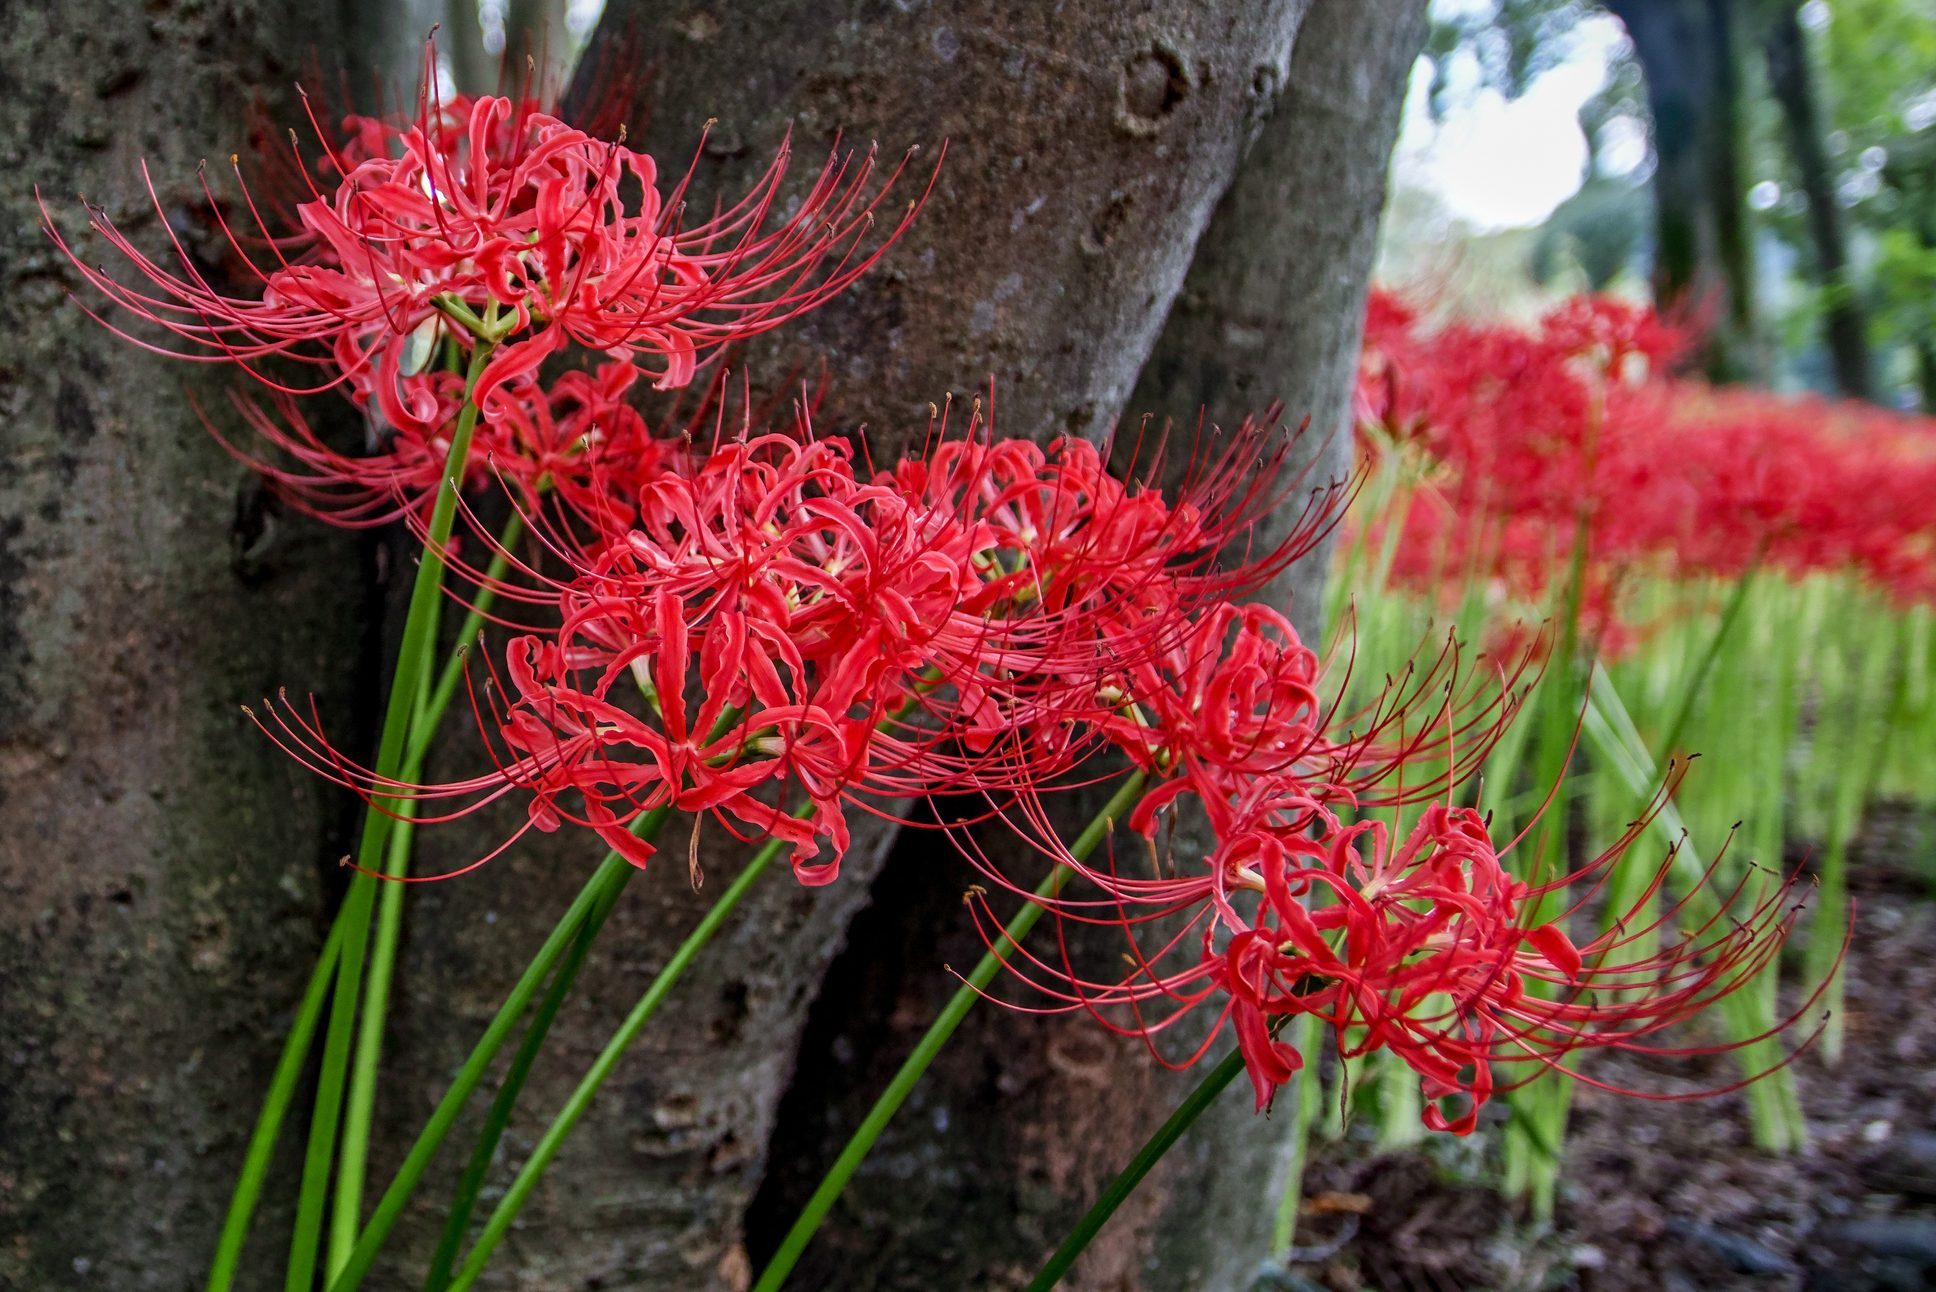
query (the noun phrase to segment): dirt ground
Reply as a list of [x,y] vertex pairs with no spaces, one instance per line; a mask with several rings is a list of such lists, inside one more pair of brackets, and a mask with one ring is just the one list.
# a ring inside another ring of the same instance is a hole
[[[1576,1095],[1554,1225],[1536,1228],[1484,1183],[1489,1167],[1477,1145],[1440,1143],[1416,1152],[1367,1157],[1368,1126],[1313,1149],[1294,1261],[1259,1282],[1274,1292],[1581,1289],[1585,1292],[1718,1292],[1805,1289],[1815,1292],[1892,1292],[1936,1288],[1936,903],[1930,899],[1936,828],[1927,815],[1877,812],[1851,856],[1851,894],[1858,904],[1857,930],[1847,961],[1847,1052],[1837,1068],[1805,1053],[1796,1068],[1812,1139],[1805,1153],[1784,1159],[1762,1155],[1749,1144],[1745,1103],[1739,1095],[1682,1103],[1644,1102],[1580,1087]],[[1691,1072],[1624,1058],[1599,1060],[1592,1071],[1616,1083],[1655,1089],[1727,1079],[1724,1060]]]

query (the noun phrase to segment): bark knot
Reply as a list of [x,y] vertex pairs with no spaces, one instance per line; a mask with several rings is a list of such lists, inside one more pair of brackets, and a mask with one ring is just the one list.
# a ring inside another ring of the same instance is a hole
[[1165,120],[1195,87],[1186,62],[1179,52],[1162,41],[1156,41],[1128,59],[1122,71],[1117,121],[1121,129],[1134,136],[1147,137],[1155,134]]

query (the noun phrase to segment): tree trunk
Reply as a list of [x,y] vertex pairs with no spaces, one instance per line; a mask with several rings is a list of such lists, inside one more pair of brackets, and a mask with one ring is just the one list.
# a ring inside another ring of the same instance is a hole
[[[1282,398],[1290,422],[1312,415],[1313,480],[1321,483],[1347,461],[1349,409],[1367,285],[1407,74],[1425,37],[1424,0],[1319,0],[1299,31],[1288,77],[1270,82],[1274,111],[1217,209],[1128,408],[1192,423],[1199,407],[1226,421]],[[1019,1287],[1142,1140],[1209,1068],[1165,1073],[1138,1043],[1111,1038],[1085,1016],[1036,1021],[986,1006],[972,1014],[883,1140],[801,1266],[799,1285],[926,1289],[944,1269],[948,1287]],[[783,1112],[771,1176],[753,1211],[755,1249],[772,1247],[833,1155],[955,983],[942,965],[966,966],[981,950],[960,917],[961,878],[935,840],[906,835],[821,992]],[[1291,1123],[1255,1116],[1245,1095],[1233,1090],[1199,1123],[1099,1238],[1066,1285],[1072,1288],[1243,1288],[1267,1253]],[[1314,629],[1323,567],[1321,556],[1298,566],[1272,598],[1290,597],[1304,629]],[[1185,828],[1172,843],[1180,856],[1200,855],[1206,838]]]
[[570,60],[570,37],[565,24],[566,0],[510,0],[499,7],[501,45],[495,54],[486,48],[477,0],[445,0],[443,7],[449,25],[438,37],[439,50],[449,57],[457,90],[474,95],[516,92],[528,78],[534,93],[542,99],[558,92]]
[[[0,276],[0,907],[0,1286],[181,1289],[198,1283],[289,1017],[314,956],[349,817],[339,796],[275,752],[236,708],[286,683],[343,712],[367,696],[375,663],[363,631],[370,567],[363,544],[278,513],[199,425],[181,388],[192,383],[206,409],[222,409],[221,374],[147,355],[108,334],[63,297],[87,288],[38,228],[35,183],[70,236],[87,220],[76,193],[103,204],[140,245],[159,257],[169,248],[136,164],[147,157],[168,224],[219,279],[221,242],[203,204],[196,163],[250,150],[248,106],[262,93],[276,99],[304,69],[311,41],[327,63],[334,26],[309,7],[237,1],[199,5],[10,5],[0,39]],[[98,239],[81,237],[82,254],[113,261]],[[233,191],[214,163],[212,186]]]
[[1771,87],[1783,114],[1792,154],[1808,206],[1808,222],[1819,286],[1823,296],[1823,335],[1838,390],[1849,398],[1871,399],[1874,391],[1864,309],[1849,270],[1847,234],[1824,142],[1824,132],[1799,4],[1783,3],[1771,17],[1765,44]]
[[[1299,32],[1289,81],[1195,253],[1188,277],[1129,403],[1131,413],[1189,419],[1201,408],[1227,419],[1282,401],[1291,426],[1308,416],[1307,458],[1294,464],[1315,487],[1350,470],[1351,403],[1363,333],[1363,314],[1408,76],[1425,38],[1423,0],[1373,0],[1352,4],[1321,0]],[[1273,595],[1307,636],[1317,632],[1325,557],[1319,553],[1291,568]],[[1295,506],[1279,512],[1282,524],[1297,519]]]
[[446,27],[438,36],[438,48],[449,60],[456,89],[460,92],[476,95],[498,92],[501,60],[486,50],[478,0],[448,0],[441,6]]
[[[945,139],[950,152],[931,200],[887,261],[851,293],[751,349],[751,372],[777,385],[792,371],[829,377],[819,423],[831,432],[866,422],[875,454],[891,457],[926,429],[931,401],[981,390],[992,373],[1007,434],[1090,433],[1114,423],[1182,280],[1192,248],[1282,76],[1302,2],[1225,0],[1184,9],[1082,0],[1054,11],[984,3],[943,11],[808,0],[768,0],[731,11],[613,3],[583,64],[596,70],[606,41],[655,74],[647,143],[676,176],[709,118],[717,118],[693,182],[695,210],[743,191],[791,126],[798,171],[813,170],[837,135],[852,147],[876,139],[890,164],[909,143],[925,143],[905,196],[916,196]],[[497,1259],[493,1286],[735,1287],[749,1275],[742,1230],[812,998],[880,864],[889,831],[857,816],[856,845],[837,884],[805,891],[782,872],[764,879],[679,987],[573,1138]],[[372,1168],[381,1181],[495,1004],[596,860],[598,847],[579,834],[520,847],[474,876],[413,891],[381,1117],[397,1145]],[[691,826],[675,821],[666,832],[670,862],[635,880],[594,950],[508,1137],[505,1166],[512,1169],[647,981],[750,851],[711,828],[701,840],[706,889],[692,894],[677,856]],[[389,1281],[418,1278],[461,1153],[450,1154],[396,1241]],[[426,873],[479,854],[485,837],[458,828],[422,832]],[[941,839],[922,840],[954,903],[965,872]],[[442,767],[457,772],[475,739],[455,737]],[[968,932],[955,904],[947,928]]]
[[1765,379],[1767,364],[1757,334],[1753,250],[1741,173],[1742,100],[1737,42],[1737,0],[1606,0],[1606,7],[1624,22],[1643,72],[1652,121],[1656,168],[1652,186],[1657,210],[1657,238],[1654,280],[1656,299],[1665,310],[1679,312],[1707,329],[1701,361],[1711,377],[1720,380]]

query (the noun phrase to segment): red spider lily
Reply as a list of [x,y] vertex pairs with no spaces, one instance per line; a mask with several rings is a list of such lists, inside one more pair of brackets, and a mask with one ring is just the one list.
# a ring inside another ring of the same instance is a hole
[[[1132,658],[1137,639],[1107,626],[1131,621],[1128,604],[1084,589],[1103,569],[1073,537],[1089,524],[1109,528],[1111,513],[1078,506],[1042,535],[1024,537],[1010,549],[987,511],[973,507],[936,508],[925,490],[910,498],[895,475],[860,484],[841,445],[768,438],[720,447],[696,473],[658,480],[637,529],[603,549],[560,594],[564,620],[560,659],[574,672],[597,677],[594,696],[602,701],[613,677],[667,650],[667,597],[679,600],[682,624],[704,644],[678,646],[697,657],[704,706],[691,726],[708,730],[729,711],[767,742],[800,753],[782,733],[767,732],[766,714],[808,705],[844,724],[848,740],[815,746],[817,783],[874,799],[962,792],[1009,793],[1064,772],[1106,732],[1070,733],[1074,710],[1065,697],[1098,694],[1098,648],[1115,644],[1112,659]],[[1161,561],[1120,547],[1126,561],[1111,569],[1105,592],[1122,592],[1122,568],[1141,569],[1143,608],[1132,612],[1139,633],[1157,633]],[[607,766],[624,758],[605,747],[568,750],[569,761]],[[1172,585],[1167,605],[1179,632],[1181,599]],[[1154,496],[1137,508],[1146,517],[1164,509]],[[823,759],[836,748],[850,760],[836,768]],[[1062,454],[1035,455],[1038,471]],[[1029,456],[992,452],[990,460]]]
[[[855,481],[844,445],[770,437],[722,446],[692,474],[666,475],[651,485],[638,527],[607,545],[556,592],[564,623],[554,641],[522,636],[507,651],[512,685],[488,723],[508,746],[495,777],[440,787],[395,786],[345,766],[300,717],[284,722],[285,739],[299,757],[374,796],[491,801],[511,786],[532,794],[532,821],[547,830],[566,818],[594,828],[637,862],[650,852],[622,830],[639,813],[663,806],[711,812],[794,842],[796,870],[809,883],[832,879],[846,841],[842,797],[936,792],[996,758],[956,758],[940,748],[947,732],[924,731],[904,719],[934,678],[978,657],[991,625],[970,610],[984,587],[972,556],[989,540],[950,515],[917,509],[892,488]],[[783,785],[805,790],[815,808],[803,822],[754,797],[756,790]],[[835,845],[835,860],[809,868],[823,836]],[[567,793],[582,807],[560,806]]]
[[[554,638],[520,636],[505,651],[512,684],[487,722],[508,748],[494,777],[446,787],[396,787],[337,764],[315,731],[297,722],[287,735],[301,756],[376,795],[490,801],[512,786],[531,795],[531,821],[546,830],[567,819],[589,826],[640,865],[651,851],[622,827],[657,806],[708,812],[789,840],[803,879],[832,879],[834,866],[806,868],[823,835],[843,851],[847,837],[838,802],[879,723],[895,657],[884,649],[895,627],[919,626],[910,603],[852,596],[855,573],[880,551],[855,509],[857,486],[838,446],[769,438],[725,447],[695,472],[655,481],[640,524],[555,591],[564,622]],[[806,789],[817,809],[804,823],[753,797],[756,789],[784,782]]]
[[[835,153],[785,221],[767,231],[791,153],[787,144],[746,198],[701,223],[685,223],[685,178],[662,200],[654,160],[619,143],[605,143],[521,102],[493,97],[442,105],[425,94],[414,122],[359,120],[354,144],[328,153],[339,183],[298,206],[299,228],[270,230],[243,184],[240,199],[258,228],[245,239],[208,191],[213,217],[256,289],[231,295],[211,281],[173,234],[174,269],[139,252],[100,208],[91,208],[91,225],[137,272],[133,286],[87,264],[48,218],[49,235],[104,297],[176,338],[184,357],[235,362],[281,391],[294,389],[258,369],[269,355],[286,355],[325,367],[313,390],[349,380],[396,425],[434,415],[437,397],[415,378],[417,355],[444,330],[468,347],[474,334],[505,342],[478,383],[479,401],[570,341],[646,365],[662,388],[684,385],[705,355],[812,309],[863,274],[913,217],[916,201],[869,248],[862,244],[903,165],[870,194],[874,161]],[[149,181],[150,197],[167,227],[162,200]]]
[[1664,563],[1677,574],[1730,576],[1757,562],[1801,577],[1814,572],[1853,572],[1903,605],[1936,601],[1936,532],[1926,500],[1936,494],[1936,419],[1909,417],[1845,400],[1789,399],[1746,389],[1713,389],[1682,381],[1671,392],[1671,412],[1678,439],[1677,499],[1663,499],[1652,526]]
[[[652,433],[626,396],[640,374],[629,364],[608,361],[591,372],[571,370],[542,383],[527,375],[497,388],[489,417],[479,420],[463,484],[477,488],[494,477],[531,509],[546,497],[584,518],[633,517],[643,483],[687,457],[690,448],[683,437]],[[237,391],[232,402],[269,455],[239,445],[206,416],[203,423],[224,448],[274,485],[279,495],[305,513],[345,527],[380,525],[430,505],[446,471],[450,430],[463,398],[461,375],[447,372],[426,375],[420,387],[436,401],[434,414],[374,433],[373,452],[352,455],[333,446],[313,428],[303,403],[277,391],[266,404]]]
[[[452,121],[466,120],[476,97],[459,92],[432,105],[424,91],[438,86],[435,33],[425,43],[418,94],[391,108],[392,90],[377,77],[365,92],[380,105],[374,113],[336,115],[329,109],[329,93],[316,94],[315,87],[333,87],[338,103],[358,97],[347,75],[328,76],[315,56],[306,61],[301,91],[311,123],[339,121],[332,143],[307,168],[303,157],[287,147],[287,130],[275,122],[263,97],[255,96],[247,108],[248,155],[257,178],[250,186],[256,207],[270,213],[276,227],[296,230],[302,226],[295,208],[312,197],[316,180],[340,180],[339,162],[355,163],[391,152],[398,120],[412,116],[414,101]],[[592,44],[564,87],[550,83],[547,73],[555,65],[539,51],[505,49],[500,59],[494,93],[514,102],[514,121],[538,112],[552,115],[598,138],[617,138],[628,129],[641,134],[649,123],[656,65],[644,60],[637,30],[627,29]]]
[[1648,312],[1600,300],[1567,301],[1531,328],[1463,323],[1428,331],[1404,304],[1381,294],[1372,304],[1358,403],[1361,420],[1419,451],[1427,464],[1424,480],[1401,510],[1393,576],[1400,585],[1446,597],[1482,580],[1498,600],[1526,607],[1543,605],[1570,574],[1576,544],[1583,544],[1582,629],[1606,655],[1633,643],[1644,626],[1628,622],[1620,594],[1635,572],[1733,578],[1755,565],[1793,574],[1851,571],[1904,603],[1936,597],[1936,531],[1921,500],[1936,489],[1936,422],[1854,404],[1712,388],[1664,374],[1677,337]]
[[[1461,681],[1462,655],[1451,638],[1430,667],[1389,682],[1372,702],[1355,711],[1340,711],[1320,690],[1348,691],[1349,669],[1325,683],[1323,664],[1285,617],[1263,605],[1222,605],[1196,619],[1171,648],[1138,662],[1131,653],[1110,652],[1125,663],[1111,675],[1086,719],[1159,782],[1128,820],[1132,828],[1150,835],[1157,814],[1184,795],[1201,800],[1218,820],[1259,781],[1295,780],[1304,792],[1322,801],[1389,806],[1419,800],[1458,783],[1479,767],[1517,711],[1530,651],[1507,673]],[[1404,786],[1401,770],[1441,760],[1448,766],[1443,779]]]
[[[561,580],[514,560],[518,595],[556,607],[561,628],[516,639],[506,653],[510,686],[487,689],[479,718],[504,746],[494,776],[441,787],[381,782],[335,756],[314,724],[280,707],[278,737],[305,762],[374,798],[457,803],[456,812],[514,791],[531,796],[531,823],[547,830],[567,820],[591,827],[639,862],[649,853],[624,830],[639,814],[662,807],[712,811],[735,830],[767,829],[794,844],[796,869],[810,883],[832,879],[839,858],[811,865],[824,839],[845,848],[844,803],[879,811],[906,797],[964,792],[1016,797],[1067,774],[1111,734],[1087,717],[1116,671],[1183,639],[1213,577],[1198,548],[1227,546],[1237,531],[1207,507],[1229,496],[1221,477],[1185,509],[1107,481],[1094,449],[1067,443],[1045,451],[1005,441],[933,453],[928,462],[859,480],[844,442],[816,441],[804,419],[797,434],[728,441],[686,467],[642,479],[631,527],[590,537],[537,524],[540,541],[571,572]],[[781,821],[786,796],[803,792],[812,803],[802,819]]]
[[[997,536],[1008,582],[991,584],[991,595],[1029,596],[1066,607],[1072,590],[1093,598],[1138,602],[1152,595],[1204,605],[1256,591],[1319,544],[1340,520],[1356,484],[1347,478],[1312,486],[1302,505],[1293,508],[1293,495],[1306,484],[1306,472],[1288,472],[1285,465],[1307,428],[1286,434],[1276,428],[1281,407],[1244,419],[1233,432],[1200,431],[1171,497],[1153,483],[1165,477],[1167,436],[1145,454],[1139,441],[1120,479],[1109,470],[1114,439],[1099,446],[1066,436],[1044,446],[996,436],[991,390],[986,415],[976,399],[965,435],[951,438],[944,409],[931,424],[924,451],[900,463],[892,472],[899,487],[917,497],[983,518]],[[1259,550],[1253,542],[1260,527],[1269,517],[1294,515],[1282,538]]]
[[[1798,913],[1787,882],[1750,893],[1747,878],[1722,894],[1707,893],[1714,869],[1690,892],[1649,914],[1673,861],[1671,852],[1630,912],[1599,912],[1603,934],[1576,944],[1565,924],[1590,912],[1650,818],[1636,822],[1606,851],[1575,872],[1539,884],[1517,881],[1504,869],[1482,818],[1470,809],[1433,804],[1404,843],[1395,846],[1383,821],[1342,826],[1316,801],[1266,782],[1254,787],[1248,818],[1226,826],[1200,874],[1141,880],[1090,870],[1104,897],[1052,906],[1060,922],[1109,923],[1128,934],[1130,971],[1099,981],[1074,968],[1065,936],[1058,961],[1016,948],[1010,958],[1019,976],[1050,997],[1052,1011],[1087,1010],[1113,1030],[1151,1039],[1199,1006],[1216,1009],[1216,1027],[1184,1064],[1202,1057],[1226,1021],[1233,1027],[1261,1109],[1298,1068],[1297,1052],[1274,1038],[1279,1021],[1307,1013],[1330,1026],[1347,1058],[1387,1049],[1419,1073],[1427,1101],[1426,1125],[1467,1134],[1489,1097],[1551,1067],[1579,1077],[1572,1056],[1590,1049],[1631,1049],[1675,1055],[1717,1052],[1749,1043],[1660,1048],[1647,1042],[1740,988],[1773,962]],[[1783,1031],[1814,1006],[1813,996],[1774,1030]],[[1498,1068],[1528,1064],[1530,1076],[1499,1078]],[[1569,902],[1559,913],[1541,913],[1558,894]]]
[[[533,793],[531,812],[539,829],[556,829],[565,813],[559,795],[572,790],[583,804],[581,820],[635,864],[643,866],[654,850],[622,828],[636,816],[659,806],[714,814],[794,845],[794,871],[806,883],[832,880],[849,841],[840,796],[879,718],[837,692],[825,705],[818,696],[794,703],[787,695],[740,718],[714,697],[730,689],[716,684],[694,714],[686,703],[695,658],[717,653],[692,649],[679,599],[668,594],[656,598],[657,634],[637,644],[629,664],[653,713],[644,717],[611,700],[611,688],[624,674],[609,668],[596,675],[595,692],[573,689],[581,673],[565,666],[559,652],[530,637],[514,640],[509,651],[516,696],[498,727],[507,745],[524,756],[520,765],[503,773]],[[804,820],[754,796],[756,788],[784,782],[795,783],[811,797],[813,810]],[[809,867],[823,836],[834,846],[834,861]]]

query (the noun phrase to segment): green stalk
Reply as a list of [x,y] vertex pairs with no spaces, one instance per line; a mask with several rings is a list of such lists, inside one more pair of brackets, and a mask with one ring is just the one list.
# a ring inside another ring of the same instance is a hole
[[[1894,634],[1869,633],[1854,648],[1860,653],[1851,670],[1855,686],[1838,707],[1846,742],[1833,784],[1828,837],[1818,877],[1815,910],[1810,924],[1805,961],[1809,982],[1828,981],[1823,1003],[1826,1016],[1821,1051],[1825,1063],[1835,1067],[1843,1056],[1845,1029],[1845,977],[1836,970],[1848,917],[1846,868],[1849,846],[1860,827],[1865,809],[1886,764],[1892,730],[1887,718],[1900,704],[1906,685],[1906,671],[1896,658]],[[1878,694],[1890,697],[1882,713],[1872,708]]]
[[259,1200],[278,1133],[290,1104],[320,1018],[324,997],[337,965],[344,932],[342,921],[333,924],[308,982],[250,1140],[218,1242],[206,1286],[209,1292],[226,1292],[232,1286],[254,1208]]
[[[250,1141],[212,1263],[206,1292],[227,1292],[233,1286],[237,1262],[264,1183],[264,1172],[287,1112],[293,1088],[308,1057],[321,1011],[322,995],[336,971],[348,918],[340,908],[305,990],[304,1005],[285,1044],[265,1104]],[[494,594],[487,589],[480,592],[476,606],[466,618],[438,682],[411,718],[405,779],[414,779],[422,767],[423,755],[462,677],[465,653],[477,637]],[[411,826],[406,822],[392,822],[392,853],[400,845],[407,854]],[[498,540],[506,551],[522,534],[522,518],[515,515]],[[502,577],[509,565],[501,551],[490,565],[492,577]],[[382,957],[382,923],[372,974],[373,980]],[[386,902],[399,887],[391,885],[381,895]],[[307,1008],[312,996],[317,1005],[313,1011]]]
[[1738,580],[1723,611],[1721,618],[1698,664],[1686,680],[1673,718],[1659,747],[1665,756],[1675,756],[1697,701],[1745,604],[1758,567],[1752,562]]
[[[408,1154],[344,1264],[327,1285],[330,1292],[351,1292],[366,1277],[380,1248],[445,1137],[538,988],[570,944],[574,949],[529,1029],[485,1124],[486,1164],[536,1053],[584,958],[584,953],[615,905],[619,894],[636,869],[614,850],[585,885],[499,1009]],[[672,810],[662,806],[640,816],[628,828],[641,839],[653,839]],[[707,740],[715,740],[739,721],[741,709],[730,705],[720,716]],[[723,909],[715,908],[721,920],[730,906],[722,897]],[[737,901],[737,886],[726,895]]]
[[1376,1066],[1379,1091],[1379,1148],[1386,1151],[1399,1150],[1418,1144],[1423,1138],[1422,1101],[1418,1077],[1402,1059],[1388,1051],[1379,1055]]
[[[345,930],[333,993],[285,1283],[287,1292],[306,1292],[313,1287],[324,1212],[355,1031],[355,1019],[377,881],[371,873],[385,865],[390,818],[374,804],[367,810],[357,856],[359,871],[352,878],[342,907]],[[378,778],[394,778],[402,765],[409,719],[419,699],[419,689],[428,658],[426,641],[440,601],[445,565],[441,554],[454,524],[458,484],[465,467],[479,412],[470,397],[494,346],[481,337],[473,345],[463,404],[456,422],[409,604],[395,673],[393,677],[374,770]],[[338,1179],[337,1208],[350,1214],[352,1231],[362,1183],[360,1172],[345,1171]],[[335,1268],[347,1254],[347,1244],[338,1252],[341,1223],[331,1228],[330,1265]]]
[[485,1225],[454,1281],[448,1285],[449,1292],[462,1292],[474,1283],[551,1161],[638,1034],[685,971],[767,867],[787,845],[777,838],[761,848],[689,935],[651,983],[549,1126]]
[[[360,1286],[381,1247],[434,1156],[540,986],[595,913],[608,909],[637,869],[616,852],[610,852],[578,894],[497,1011],[413,1145],[381,1198],[347,1259],[328,1284],[329,1292],[348,1292]],[[650,838],[669,813],[661,809],[640,817],[632,828],[643,838]]]
[[1055,1287],[1108,1219],[1162,1157],[1244,1068],[1242,1052],[1234,1049],[1194,1089],[1115,1178],[1028,1286],[1025,1292],[1046,1292]]
[[[336,1201],[331,1216],[331,1268],[339,1268],[355,1245],[387,1013],[401,933],[405,886],[397,881],[382,885],[344,1116]],[[433,686],[427,658],[419,679],[420,688],[409,729],[408,747],[399,779],[407,783],[420,782],[433,737],[463,675],[466,649],[474,642],[495,599],[494,584],[508,573],[511,550],[523,535],[523,516],[515,510],[499,536],[483,582],[459,631],[458,643]],[[415,803],[405,801],[395,808],[399,819],[392,822],[383,873],[389,880],[401,880],[408,872],[413,840]],[[426,651],[435,652],[435,615],[425,639]]]
[[[446,1225],[426,1277],[425,1288],[446,1289],[452,1280],[451,1270],[481,1190],[483,1180],[544,1039],[594,939],[617,899],[616,890],[598,895],[589,912],[584,930],[555,978],[513,1060],[459,1184]],[[727,890],[654,981],[634,1013],[633,1037],[693,957],[702,949],[782,846],[776,839],[764,847],[749,864],[741,879]],[[361,1277],[388,1228],[387,1220],[381,1232],[367,1233],[358,1250],[357,1278]],[[740,721],[742,709],[730,705],[720,716],[706,740],[715,741]],[[396,1193],[398,1207],[416,1181],[416,1174],[405,1181],[402,1172],[385,1199]],[[914,709],[912,699],[882,723],[899,721]],[[931,668],[916,689],[929,690],[939,679]],[[670,812],[661,808],[652,814],[651,833]],[[795,810],[795,817],[805,817],[814,809],[810,801]],[[432,1141],[422,1154],[424,1162],[437,1145]],[[354,1283],[332,1285],[331,1292],[341,1286],[354,1287]],[[571,1128],[567,1124],[558,1139]]]
[[[1006,962],[1005,946],[1017,946],[1041,916],[1044,907],[1030,901],[1005,926],[1003,943],[991,946],[928,1029],[864,1119],[808,1201],[754,1287],[754,1292],[777,1292],[845,1186],[931,1063]],[[1069,848],[1071,857],[1083,860],[1111,831],[1116,820],[1127,813],[1141,797],[1147,774],[1139,770],[1129,776]],[[1055,895],[1073,872],[1059,864],[1034,892],[1043,898]]]
[[[1607,769],[1620,778],[1638,799],[1653,794],[1659,775],[1612,682],[1602,673],[1591,692],[1583,732],[1587,747]],[[1784,1152],[1801,1147],[1806,1133],[1793,1092],[1793,1070],[1780,1066],[1780,1050],[1770,1037],[1743,1048],[1736,1057],[1745,1075],[1769,1071],[1769,1076],[1747,1087],[1755,1140],[1765,1151]],[[1679,843],[1674,855],[1674,875],[1684,883],[1687,919],[1698,926],[1715,915],[1714,899],[1701,885],[1705,864],[1674,799],[1663,802],[1650,827],[1663,848]],[[1726,996],[1719,1004],[1726,1028],[1737,1039],[1765,1032],[1772,1017],[1766,1002],[1747,989]]]
[[[405,885],[399,881],[407,875],[413,847],[416,805],[411,801],[400,801],[390,824],[383,871],[386,881],[377,893],[374,938],[370,947],[361,1013],[358,1017],[337,1166],[337,1193],[330,1217],[330,1266],[335,1268],[354,1241],[373,1117],[379,1065],[401,929]],[[429,697],[427,670],[422,679],[412,724],[414,748],[406,755],[399,779],[408,783],[420,783],[431,729],[426,721]]]
[[553,977],[552,984],[537,1009],[486,1116],[485,1125],[460,1181],[437,1249],[423,1285],[428,1292],[438,1292],[450,1283],[459,1251],[468,1229],[483,1182],[524,1084],[556,1016],[600,928],[617,900],[616,889],[605,895],[589,915]]
[[481,587],[459,630],[456,649],[448,659],[424,706],[424,744],[447,710],[465,673],[465,654],[470,644],[475,642],[482,631],[485,619],[496,598],[495,590],[488,584],[504,580],[509,571],[510,563],[509,552],[524,538],[525,522],[522,513],[514,510],[496,540],[496,549],[486,571],[486,585]]
[[[1584,516],[1576,526],[1563,596],[1559,638],[1536,693],[1535,729],[1528,754],[1534,790],[1552,787],[1552,795],[1532,837],[1532,855],[1564,874],[1568,867],[1567,845],[1575,788],[1567,780],[1580,700],[1585,689],[1581,663],[1580,626],[1589,534]],[[1551,1073],[1541,1075],[1507,1097],[1511,1116],[1505,1132],[1506,1193],[1529,1198],[1537,1218],[1550,1219],[1569,1101],[1567,1084]],[[1523,914],[1531,924],[1565,903],[1564,893],[1546,893]]]

